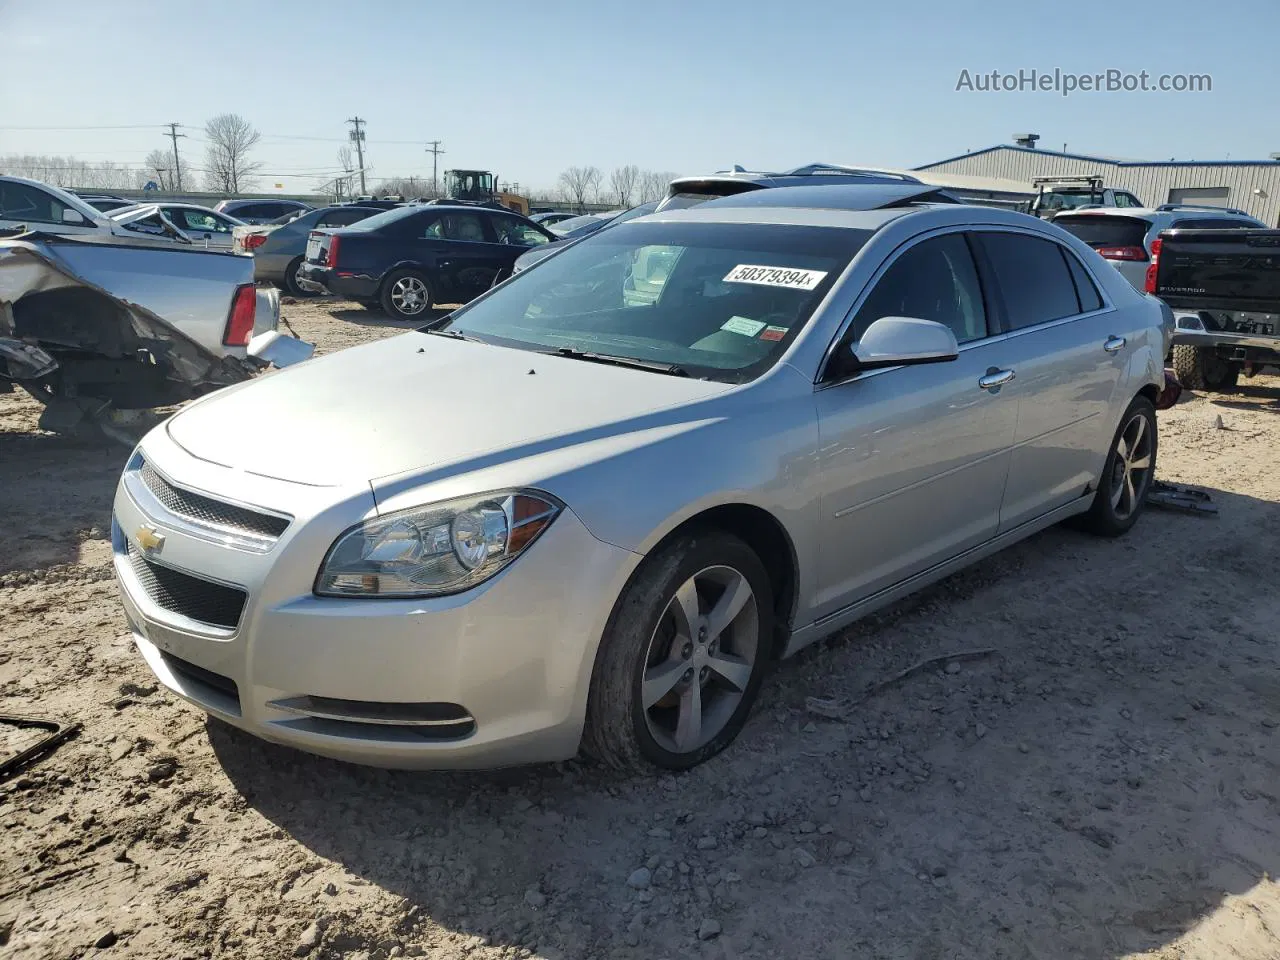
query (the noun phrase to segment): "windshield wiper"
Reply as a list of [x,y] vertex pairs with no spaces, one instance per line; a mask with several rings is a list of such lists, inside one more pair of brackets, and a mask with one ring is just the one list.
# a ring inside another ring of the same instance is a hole
[[459,331],[448,329],[434,329],[430,327],[423,327],[418,329],[418,332],[473,342],[485,342],[476,337],[465,334]]
[[572,347],[562,347],[548,353],[573,359],[650,371],[681,377],[689,377],[689,372],[679,365],[655,361],[583,351]]

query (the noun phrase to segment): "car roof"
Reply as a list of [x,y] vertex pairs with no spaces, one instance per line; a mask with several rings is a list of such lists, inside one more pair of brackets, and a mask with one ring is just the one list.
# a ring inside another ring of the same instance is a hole
[[[691,207],[666,210],[630,221],[630,224],[660,221],[814,226],[858,229],[875,231],[896,220],[911,217],[928,218],[938,226],[967,225],[1009,226],[1053,236],[1070,237],[1068,233],[1046,221],[1023,213],[988,206],[953,203],[908,205],[870,209],[824,208],[787,205],[722,205],[710,201]],[[771,196],[780,197],[784,191],[767,191]],[[616,228],[625,229],[629,223]]]
[[1089,216],[1121,216],[1155,218],[1162,215],[1197,217],[1211,217],[1218,216],[1230,219],[1244,219],[1257,220],[1252,215],[1231,209],[1206,206],[1200,206],[1164,208],[1105,207],[1099,206],[1065,211],[1054,218]]
[[932,199],[952,203],[957,202],[938,187],[906,182],[897,181],[880,183],[825,183],[820,186],[791,186],[776,190],[756,190],[707,201],[699,206],[724,207],[801,207],[814,209],[863,210],[875,209],[914,202],[928,202]]

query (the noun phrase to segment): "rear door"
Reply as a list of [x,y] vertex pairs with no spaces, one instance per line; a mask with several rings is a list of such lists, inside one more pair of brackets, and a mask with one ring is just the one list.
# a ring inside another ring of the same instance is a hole
[[974,232],[983,255],[984,283],[999,304],[1000,327],[1005,333],[1004,356],[1014,373],[1018,401],[1017,430],[1000,517],[1002,533],[1083,496],[1096,483],[1115,423],[1112,413],[1115,394],[1134,346],[1116,325],[1119,319],[1078,257],[1062,245],[1041,236],[1002,230]]

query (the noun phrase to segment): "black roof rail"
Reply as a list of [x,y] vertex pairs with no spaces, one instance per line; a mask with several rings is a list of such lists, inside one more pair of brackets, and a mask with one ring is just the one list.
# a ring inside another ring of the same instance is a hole
[[1208,204],[1174,203],[1165,203],[1155,208],[1159,211],[1194,210],[1201,210],[1227,213],[1242,216],[1252,216],[1241,209]]
[[809,164],[786,171],[781,175],[790,176],[805,176],[827,174],[859,176],[871,176],[901,180],[905,182],[911,182],[918,179],[910,175],[891,171],[861,168],[819,162]]

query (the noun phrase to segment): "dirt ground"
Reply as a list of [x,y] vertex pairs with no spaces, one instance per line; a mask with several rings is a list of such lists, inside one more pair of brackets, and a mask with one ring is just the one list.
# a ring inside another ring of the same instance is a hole
[[[1191,398],[1161,416],[1160,477],[1206,488],[1222,513],[1213,519],[1150,509],[1129,537],[1107,542],[1055,528],[778,667],[741,739],[726,753],[687,775],[621,782],[580,763],[488,774],[415,774],[356,768],[268,745],[204,717],[159,689],[133,648],[115,595],[106,530],[124,450],[84,446],[35,431],[37,407],[23,396],[0,394],[0,711],[83,722],[81,735],[0,789],[0,955],[24,958],[123,956],[161,960],[204,957],[674,958],[1273,958],[1280,956],[1280,747],[1280,634],[1280,377],[1257,377],[1231,397]],[[299,333],[330,351],[400,330],[366,311],[299,303],[283,310]],[[844,697],[929,656],[978,648],[997,653],[905,679],[839,720],[807,712],[806,697]]]

